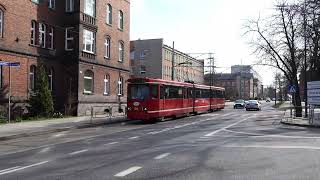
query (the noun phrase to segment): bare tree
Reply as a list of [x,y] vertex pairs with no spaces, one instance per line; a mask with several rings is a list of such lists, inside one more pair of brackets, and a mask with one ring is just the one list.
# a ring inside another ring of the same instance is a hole
[[244,27],[246,31],[244,34],[252,38],[249,43],[254,49],[254,53],[260,58],[260,62],[258,63],[275,67],[281,71],[289,82],[296,86],[297,93],[295,93],[296,107],[296,116],[302,116],[301,100],[299,90],[298,74],[301,66],[301,59],[303,55],[302,49],[303,45],[301,37],[299,33],[300,23],[299,25],[300,15],[296,4],[290,4],[283,2],[276,5],[275,12],[272,16],[265,18],[267,19],[248,20]]

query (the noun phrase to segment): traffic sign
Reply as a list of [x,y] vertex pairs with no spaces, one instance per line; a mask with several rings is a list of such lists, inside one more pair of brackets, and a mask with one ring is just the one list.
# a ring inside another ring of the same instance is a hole
[[288,88],[288,92],[291,93],[296,93],[296,86],[294,85],[289,85]]
[[320,81],[310,81],[312,82],[307,82],[307,92],[308,104],[315,105],[320,105]]
[[6,66],[15,67],[19,67],[20,66],[20,62],[10,62],[0,61],[0,66]]

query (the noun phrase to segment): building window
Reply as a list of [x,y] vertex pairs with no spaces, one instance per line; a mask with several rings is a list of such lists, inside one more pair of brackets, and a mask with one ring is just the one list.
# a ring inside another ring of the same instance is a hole
[[39,43],[40,47],[41,47],[45,48],[46,40],[46,25],[43,23],[39,23]]
[[146,72],[146,67],[145,66],[141,66],[140,69],[140,74],[145,74]]
[[51,9],[55,9],[55,4],[56,6],[55,1],[56,0],[49,0],[49,8]]
[[94,53],[94,33],[91,31],[84,29],[83,34],[83,51],[90,53]]
[[104,78],[104,95],[109,95],[110,91],[110,76],[109,75],[105,75]]
[[94,75],[92,71],[88,70],[84,73],[84,93],[93,93],[94,81]]
[[71,32],[72,32],[73,27],[67,27],[65,30],[65,50],[68,51],[72,51],[73,49],[73,43],[74,37],[73,37]]
[[145,59],[147,50],[144,50],[140,51],[140,60],[144,60]]
[[32,65],[31,67],[30,65],[29,78],[29,89],[32,91],[36,90],[35,89],[35,85],[36,71],[36,66]]
[[109,60],[110,56],[110,44],[111,40],[110,42],[110,37],[106,37],[105,42],[105,58],[108,58]]
[[3,29],[4,25],[4,13],[0,8],[0,38],[3,37],[3,31],[4,27]]
[[124,20],[123,13],[120,9],[118,16],[118,28],[121,30],[123,30]]
[[93,17],[95,16],[95,0],[85,0],[85,4],[84,13]]
[[107,10],[106,23],[110,25],[112,24],[112,7],[109,3],[107,6]]
[[122,62],[124,61],[124,45],[122,41],[119,41],[119,60],[117,61]]
[[48,48],[50,49],[54,49],[54,28],[52,27],[51,26],[48,36],[49,40],[48,38]]
[[66,0],[66,12],[73,12],[74,10],[74,0]]
[[32,45],[36,45],[36,31],[37,23],[35,21],[31,21],[31,37],[30,44]]
[[48,71],[48,84],[49,90],[51,90],[52,92],[53,88],[53,70],[51,67]]
[[124,94],[123,91],[123,77],[119,77],[118,84],[118,96],[122,96]]

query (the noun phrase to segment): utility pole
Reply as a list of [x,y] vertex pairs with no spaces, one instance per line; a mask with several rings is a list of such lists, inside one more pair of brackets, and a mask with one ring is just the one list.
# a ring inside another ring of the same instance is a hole
[[11,118],[11,66],[10,65],[8,66],[9,70],[9,94],[8,97],[9,95],[8,100],[8,121],[10,124]]
[[171,76],[171,80],[174,81],[174,67],[175,55],[174,42],[173,40],[172,51],[172,70],[171,74],[172,72]]
[[307,24],[306,19],[306,0],[304,0],[304,7],[303,11],[304,21],[304,91],[305,107],[305,117],[308,117],[307,104],[308,106],[307,97],[307,61],[306,63],[307,55],[307,49],[306,45],[307,47],[306,32],[306,22]]

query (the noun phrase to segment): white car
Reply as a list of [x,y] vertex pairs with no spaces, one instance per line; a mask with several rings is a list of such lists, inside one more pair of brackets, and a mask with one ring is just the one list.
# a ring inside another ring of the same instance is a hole
[[245,107],[247,111],[250,110],[256,110],[260,111],[261,109],[261,103],[260,105],[259,101],[255,100],[249,100]]

